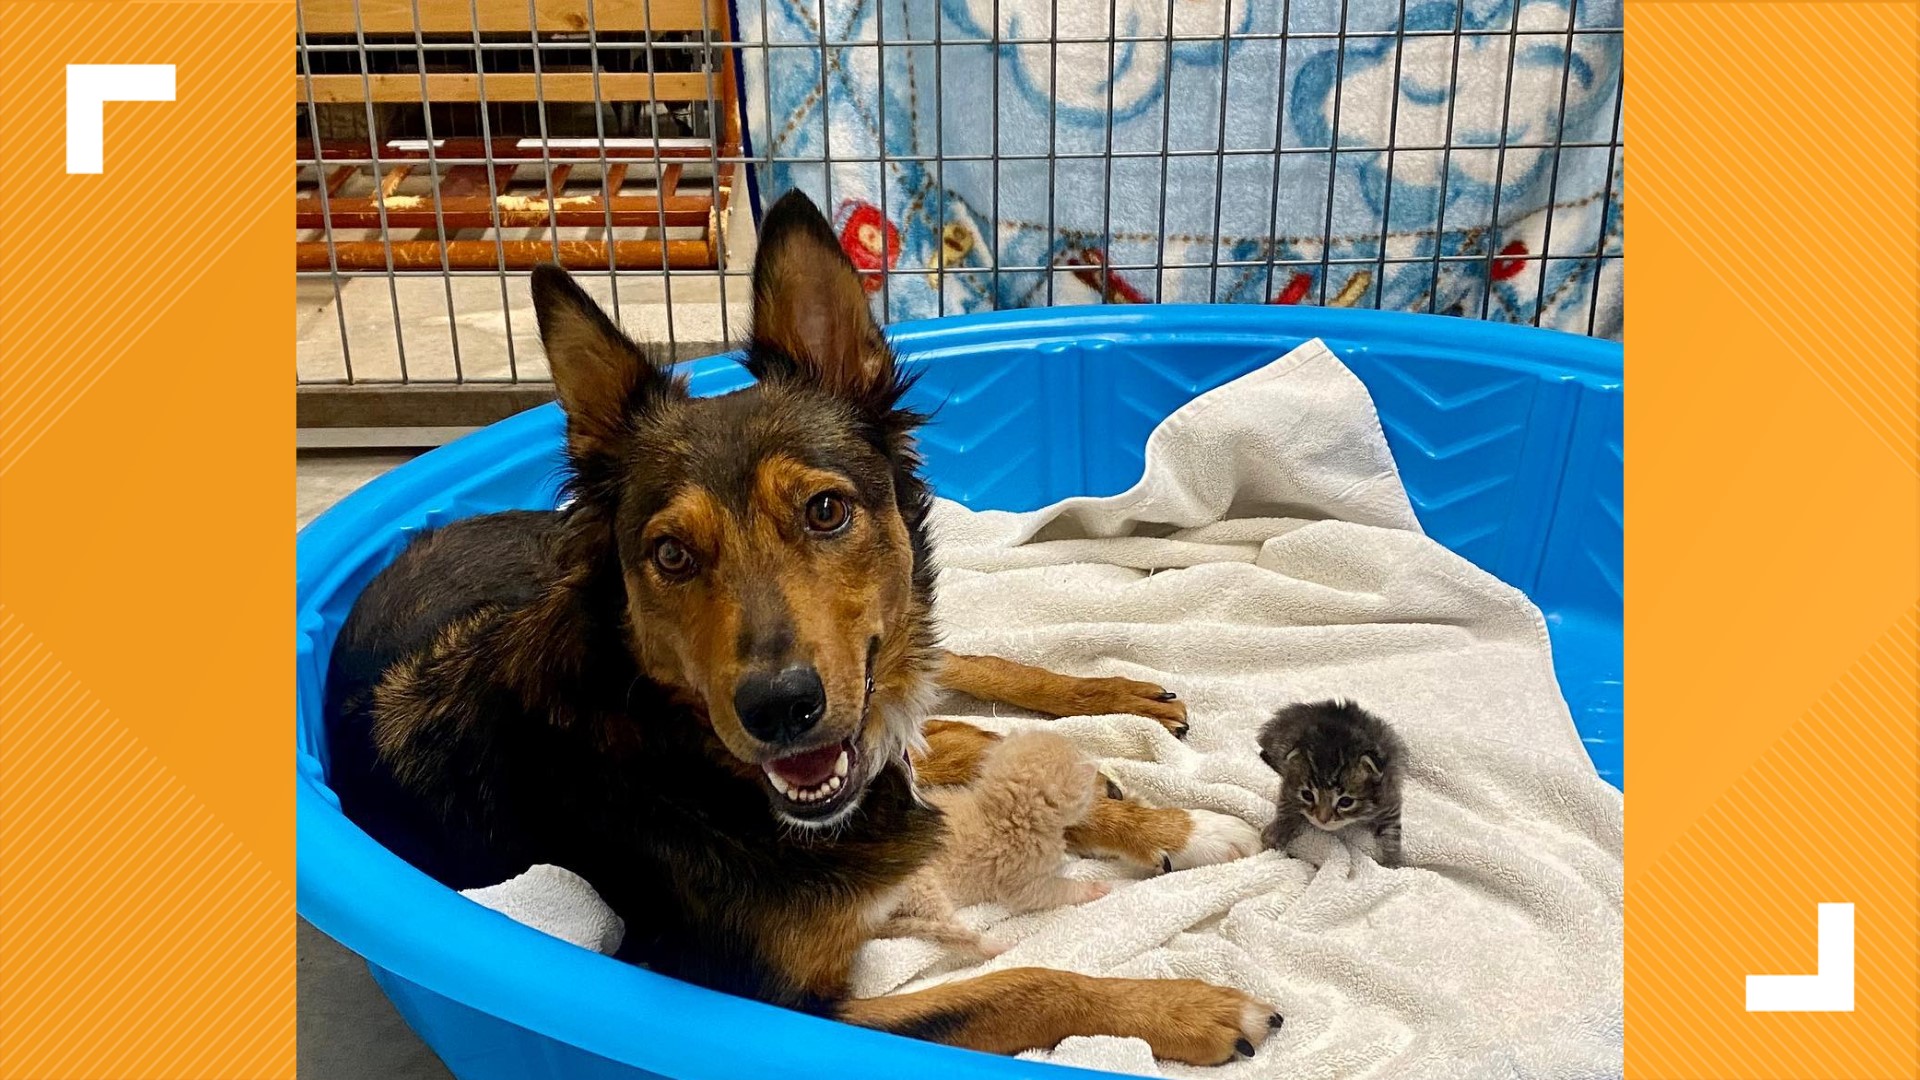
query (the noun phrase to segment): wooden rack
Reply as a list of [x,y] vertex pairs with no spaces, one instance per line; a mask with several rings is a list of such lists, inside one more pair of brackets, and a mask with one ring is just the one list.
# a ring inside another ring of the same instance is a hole
[[[708,48],[703,71],[402,72],[295,73],[296,101],[302,105],[614,103],[706,103],[714,139],[541,139],[538,130],[483,139],[435,139],[431,156],[424,139],[383,139],[374,165],[369,139],[308,139],[303,131],[297,152],[304,184],[295,196],[299,270],[432,270],[523,269],[554,260],[573,268],[710,269],[719,265],[740,147],[738,92],[728,51]],[[726,0],[536,0],[532,13],[527,0],[299,0],[302,25],[309,41],[327,35],[365,42],[394,40],[443,48],[490,36],[580,38],[587,29],[590,2],[596,35],[645,35],[602,48],[644,48],[659,34],[688,34],[701,43],[730,40]],[[311,233],[384,229],[383,239],[328,241]],[[544,239],[506,239],[499,229],[551,229]],[[609,237],[613,230],[652,230],[646,240]]]

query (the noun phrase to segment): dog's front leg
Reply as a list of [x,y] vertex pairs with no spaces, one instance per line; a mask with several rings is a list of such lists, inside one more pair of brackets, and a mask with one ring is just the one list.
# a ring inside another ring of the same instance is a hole
[[1155,684],[1116,677],[1087,678],[1066,675],[995,657],[943,653],[939,677],[940,686],[987,701],[997,701],[1054,717],[1121,713],[1139,715],[1158,721],[1178,738],[1187,732],[1186,709],[1173,692]]
[[844,1002],[837,1015],[846,1022],[930,1041],[1002,1055],[1052,1047],[1067,1037],[1101,1035],[1143,1038],[1158,1058],[1209,1067],[1250,1055],[1281,1019],[1271,1008],[1238,991],[1194,980],[1105,979],[1039,968],[1014,968],[906,994]]
[[1137,865],[1171,871],[1231,861],[1260,851],[1260,833],[1237,817],[1204,810],[1153,807],[1125,798],[1096,799],[1087,818],[1066,830],[1065,837],[1069,851],[1080,856],[1116,858]]

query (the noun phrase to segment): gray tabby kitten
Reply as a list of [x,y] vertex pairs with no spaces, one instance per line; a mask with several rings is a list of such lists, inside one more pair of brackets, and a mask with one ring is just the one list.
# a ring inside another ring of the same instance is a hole
[[1275,819],[1262,834],[1267,847],[1281,851],[1307,824],[1334,833],[1353,825],[1367,825],[1379,840],[1381,865],[1391,867],[1401,865],[1401,777],[1405,754],[1404,745],[1386,722],[1350,702],[1336,700],[1282,707],[1261,731],[1259,738],[1262,759],[1283,778]]

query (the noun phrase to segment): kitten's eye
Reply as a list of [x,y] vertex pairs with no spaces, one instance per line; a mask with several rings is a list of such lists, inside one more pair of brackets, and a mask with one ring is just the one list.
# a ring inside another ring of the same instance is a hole
[[829,534],[839,532],[850,520],[851,512],[848,502],[836,493],[824,492],[814,496],[807,504],[805,512],[805,524],[810,531],[822,534]]
[[1315,802],[1315,796],[1312,788],[1302,788],[1299,792],[1299,797],[1304,804],[1311,805]]
[[1336,809],[1341,810],[1350,810],[1355,804],[1356,800],[1350,796],[1341,796],[1336,803]]
[[655,545],[653,551],[653,560],[661,572],[671,578],[684,577],[694,569],[694,559],[681,543],[671,537],[663,537]]

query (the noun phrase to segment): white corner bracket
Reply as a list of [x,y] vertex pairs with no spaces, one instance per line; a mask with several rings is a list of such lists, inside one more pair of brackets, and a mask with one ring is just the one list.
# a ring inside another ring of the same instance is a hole
[[1746,977],[1746,1012],[1850,1012],[1854,1010],[1855,924],[1853,903],[1820,903],[1818,907],[1817,951],[1819,971],[1812,975],[1750,975]]
[[67,174],[100,174],[103,170],[104,106],[105,102],[152,101],[175,101],[175,65],[115,64],[107,65],[71,64],[67,66],[66,104],[67,120],[66,168]]

